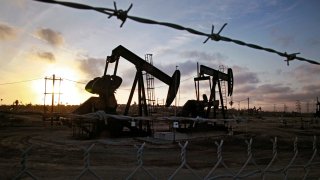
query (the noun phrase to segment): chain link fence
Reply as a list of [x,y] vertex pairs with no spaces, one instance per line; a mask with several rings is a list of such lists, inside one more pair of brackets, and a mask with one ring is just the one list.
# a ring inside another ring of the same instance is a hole
[[[27,177],[33,179],[64,179],[152,179],[276,179],[319,179],[320,175],[319,168],[320,165],[319,154],[317,147],[317,137],[314,136],[312,142],[310,140],[308,146],[302,143],[303,152],[298,149],[298,138],[296,137],[291,145],[285,145],[279,142],[277,137],[271,140],[270,145],[263,146],[264,148],[273,147],[267,152],[272,154],[263,153],[260,146],[254,154],[254,142],[252,138],[247,140],[243,143],[235,142],[239,148],[229,149],[228,146],[223,150],[225,140],[214,141],[215,150],[211,151],[213,147],[199,151],[198,146],[192,146],[192,142],[187,141],[170,144],[168,148],[144,142],[140,145],[122,147],[115,150],[101,142],[92,143],[90,146],[81,150],[74,151],[73,157],[81,158],[81,151],[82,153],[83,161],[76,161],[71,164],[79,163],[78,168],[72,168],[71,165],[60,167],[65,171],[74,171],[68,176],[64,176],[63,173],[53,172],[59,168],[58,160],[54,167],[45,163],[35,165],[30,156],[37,157],[40,153],[32,154],[35,147],[31,145],[21,153],[20,164],[20,170],[17,169],[15,174],[11,179],[21,179]],[[64,159],[63,152],[55,152]],[[198,152],[202,152],[202,157],[201,159]],[[287,154],[281,157],[280,152]],[[42,169],[40,172],[37,167]]]

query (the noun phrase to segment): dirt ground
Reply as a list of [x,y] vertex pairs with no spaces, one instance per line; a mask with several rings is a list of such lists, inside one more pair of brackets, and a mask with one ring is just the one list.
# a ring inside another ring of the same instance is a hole
[[[168,179],[180,165],[180,149],[178,142],[174,143],[170,140],[158,140],[151,138],[113,138],[101,137],[91,140],[79,140],[71,136],[73,131],[69,127],[58,125],[53,126],[42,121],[41,115],[33,114],[14,114],[0,113],[0,179],[12,179],[18,174],[22,167],[20,163],[22,151],[33,145],[26,162],[27,170],[40,179],[75,179],[82,171],[84,167],[84,150],[94,143],[95,145],[90,152],[90,168],[103,179],[125,179],[137,166],[137,149],[134,147],[146,142],[143,158],[144,167],[159,179]],[[187,164],[203,179],[217,162],[217,147],[215,143],[223,140],[222,156],[226,165],[235,172],[239,171],[248,158],[246,141],[253,137],[252,149],[253,157],[257,166],[250,162],[241,175],[259,168],[264,169],[272,159],[272,139],[277,136],[278,144],[278,155],[270,170],[282,169],[288,165],[293,155],[294,137],[298,137],[297,145],[299,153],[292,165],[306,165],[313,153],[313,136],[320,136],[320,122],[312,121],[303,121],[299,118],[287,118],[285,124],[282,118],[269,118],[259,119],[252,118],[233,126],[233,135],[219,132],[211,132],[193,133],[188,140],[187,155]],[[308,179],[320,179],[320,155],[318,151],[313,161],[318,164],[311,167]],[[304,167],[292,166],[287,171],[289,179],[302,179],[305,173]],[[197,179],[188,169],[184,168],[175,176],[175,179]],[[151,179],[141,168],[133,177],[133,179]],[[266,179],[283,179],[285,173],[271,174],[266,174]],[[217,176],[228,173],[221,164],[213,174]],[[90,174],[86,174],[82,179],[94,179]],[[257,175],[245,179],[261,179],[261,175]],[[21,179],[28,179],[26,175]],[[319,139],[316,146],[319,148]],[[186,142],[182,139],[181,143]]]

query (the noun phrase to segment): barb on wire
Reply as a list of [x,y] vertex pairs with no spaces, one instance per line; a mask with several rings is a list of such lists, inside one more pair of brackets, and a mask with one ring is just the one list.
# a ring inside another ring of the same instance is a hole
[[114,2],[114,13],[110,15],[109,16],[108,18],[111,18],[113,16],[115,16],[122,21],[122,24],[119,26],[122,27],[125,22],[126,21],[128,12],[129,12],[133,5],[131,2],[131,4],[127,10],[126,11],[120,10],[122,9],[118,10],[117,9],[116,2]]
[[287,59],[283,61],[286,61],[287,62],[287,66],[289,66],[289,61],[291,61],[295,59],[296,59],[297,56],[296,55],[301,53],[297,53],[287,54],[287,52],[283,53],[285,54]]
[[216,41],[222,41],[231,42],[242,46],[246,46],[254,49],[261,50],[276,54],[283,57],[287,58],[287,65],[292,60],[298,60],[307,62],[313,64],[320,65],[320,63],[316,61],[307,59],[295,55],[299,53],[289,54],[277,51],[271,48],[267,48],[257,45],[238,40],[223,36],[220,36],[220,33],[226,25],[225,23],[217,34],[213,32],[214,26],[212,28],[211,34],[207,34],[196,30],[191,28],[186,27],[176,24],[165,22],[160,22],[144,18],[132,16],[129,16],[128,13],[131,9],[133,5],[131,4],[126,11],[120,9],[118,10],[115,1],[114,4],[114,9],[105,8],[101,7],[94,7],[87,5],[77,3],[49,0],[33,0],[40,2],[58,4],[73,8],[84,10],[94,10],[101,13],[109,15],[109,19],[110,17],[115,16],[122,21],[121,28],[125,22],[127,18],[140,23],[151,24],[155,24],[164,26],[179,30],[184,30],[188,32],[193,34],[207,37],[207,39],[202,43],[206,43],[209,39]]
[[227,24],[226,22],[221,28],[217,34],[214,33],[214,25],[212,25],[212,28],[211,33],[203,43],[206,43],[209,39],[217,41],[220,41],[221,39],[220,32],[221,34],[221,32]]

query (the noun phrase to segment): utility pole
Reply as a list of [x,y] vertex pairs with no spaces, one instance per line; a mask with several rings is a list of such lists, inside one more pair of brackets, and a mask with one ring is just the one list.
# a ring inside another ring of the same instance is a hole
[[[53,125],[53,118],[54,106],[55,94],[58,94],[58,100],[57,104],[59,109],[60,99],[60,93],[61,95],[60,88],[62,79],[60,78],[56,78],[55,74],[53,74],[52,77],[45,77],[45,84],[44,101],[44,119],[46,119],[46,97],[47,93],[49,95],[51,94],[51,110],[50,114],[51,118],[51,125]],[[51,93],[48,93],[47,92],[47,80],[52,80],[52,88]],[[59,80],[57,81],[59,81],[59,92],[55,92],[55,81]]]
[[54,93],[55,82],[56,78],[55,80],[55,74],[53,74],[52,79],[52,84],[53,82],[52,89],[52,100],[51,105],[52,103],[51,108],[51,113],[53,113],[54,103],[54,95],[55,91]]
[[249,97],[247,98],[248,102],[248,109],[247,107],[248,111],[248,116],[249,114]]
[[284,113],[286,113],[287,109],[287,107],[285,103],[284,105]]
[[296,109],[299,114],[301,114],[301,104],[300,100],[297,100],[296,103]]

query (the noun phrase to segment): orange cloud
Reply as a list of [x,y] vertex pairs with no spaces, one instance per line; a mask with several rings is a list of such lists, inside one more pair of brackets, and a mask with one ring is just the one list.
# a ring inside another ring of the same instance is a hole
[[17,30],[14,28],[8,25],[4,24],[0,24],[0,41],[9,40],[15,39],[17,35]]
[[50,62],[54,62],[55,61],[55,57],[53,53],[49,52],[36,52],[38,53],[36,55],[40,58],[46,60]]

